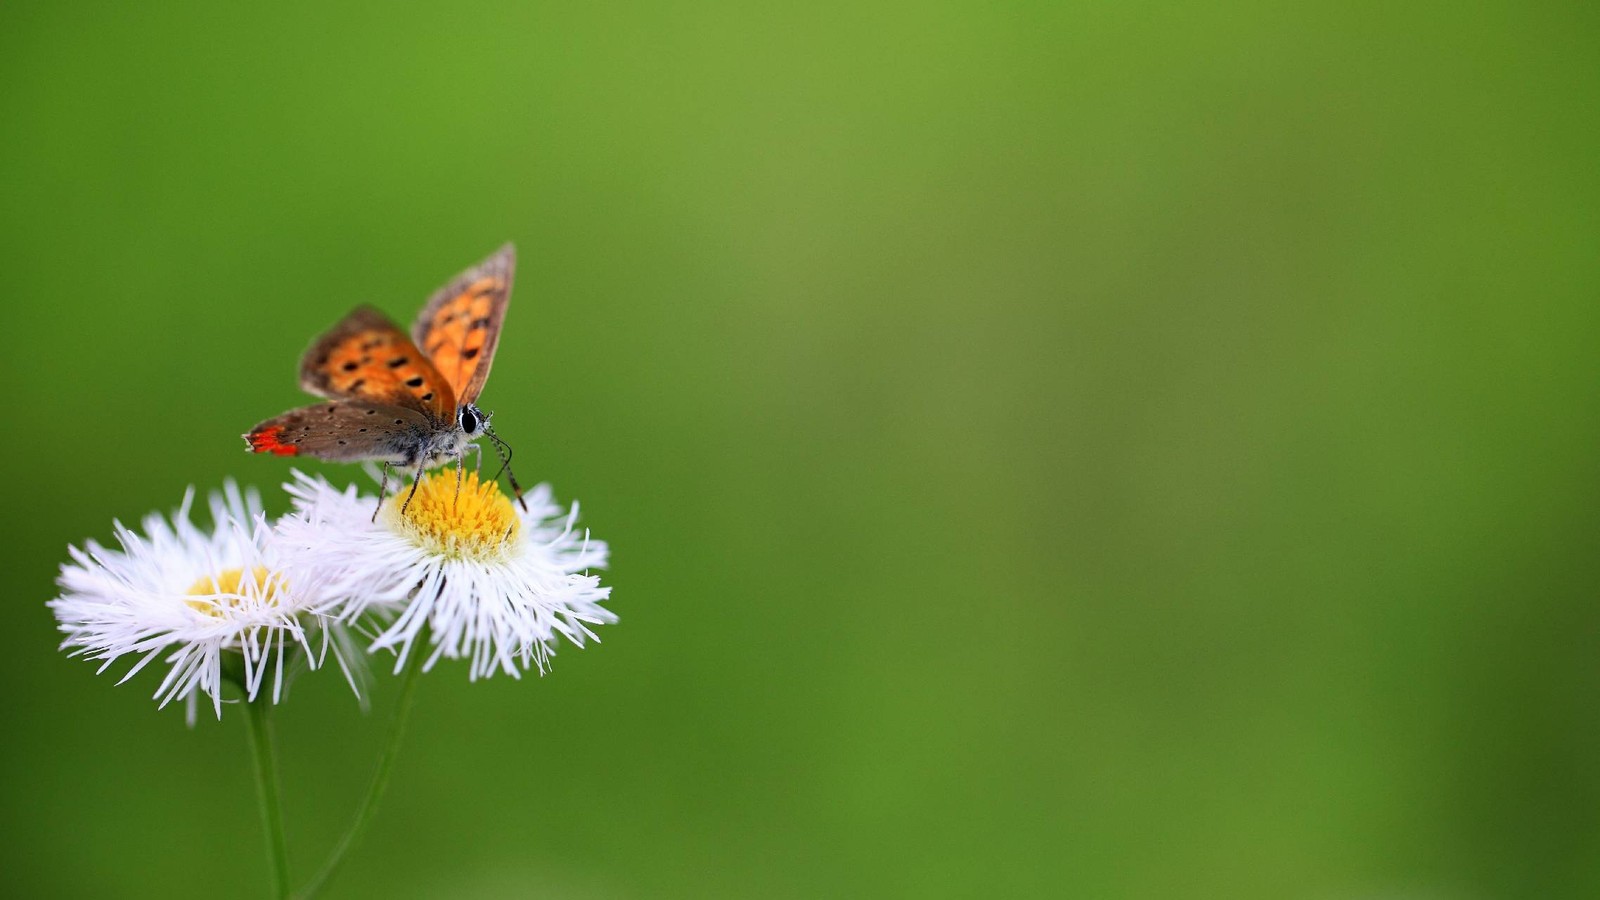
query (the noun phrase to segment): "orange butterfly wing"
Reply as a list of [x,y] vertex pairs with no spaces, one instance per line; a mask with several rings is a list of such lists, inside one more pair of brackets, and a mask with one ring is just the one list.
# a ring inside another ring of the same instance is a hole
[[421,412],[437,423],[454,423],[457,402],[451,385],[396,325],[375,308],[359,306],[320,338],[307,351],[301,361],[300,383],[303,390],[319,396],[400,407]]
[[449,384],[459,405],[467,405],[476,401],[488,376],[509,300],[515,264],[514,246],[507,244],[483,262],[458,276],[434,293],[413,324],[412,336],[417,346],[426,352],[433,365]]

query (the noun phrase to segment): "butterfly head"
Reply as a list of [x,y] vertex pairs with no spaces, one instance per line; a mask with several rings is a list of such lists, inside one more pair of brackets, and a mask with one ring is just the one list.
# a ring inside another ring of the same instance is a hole
[[[491,433],[489,423],[492,414],[485,412],[474,404],[465,404],[457,409],[453,427],[440,427],[418,436],[419,443],[412,459],[419,462],[423,468],[434,468],[460,458],[467,448],[479,438]],[[402,466],[415,465],[413,463],[395,463]]]
[[487,427],[491,414],[486,414],[474,404],[466,404],[458,410],[457,423],[460,430],[467,438],[474,438],[480,435]]

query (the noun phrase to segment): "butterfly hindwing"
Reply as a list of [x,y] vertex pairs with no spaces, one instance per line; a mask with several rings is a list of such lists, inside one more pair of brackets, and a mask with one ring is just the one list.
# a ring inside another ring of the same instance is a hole
[[455,414],[455,394],[450,385],[400,329],[375,308],[359,306],[315,342],[301,359],[301,388],[318,396],[405,407],[424,413],[438,422],[453,422]]
[[458,404],[465,405],[476,401],[488,376],[510,296],[515,264],[514,248],[507,244],[483,262],[458,276],[435,293],[422,310],[412,328],[412,337],[451,388]]
[[369,460],[402,465],[412,464],[423,437],[432,427],[426,416],[416,410],[389,405],[335,400],[298,408],[260,423],[244,436],[252,451],[283,456],[303,456],[332,461],[356,461]]

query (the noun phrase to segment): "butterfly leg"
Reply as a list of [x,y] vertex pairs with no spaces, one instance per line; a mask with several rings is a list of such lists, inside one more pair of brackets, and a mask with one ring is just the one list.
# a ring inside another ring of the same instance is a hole
[[379,511],[387,494],[387,488],[389,477],[390,465],[386,462],[382,462],[382,477],[380,487],[378,506],[375,507],[371,522],[375,522]]
[[453,506],[459,501],[459,497],[463,486],[464,478],[464,463],[465,449],[457,451],[455,465],[457,472],[457,480],[456,493],[451,505]]
[[482,447],[474,443],[467,443],[456,455],[457,481],[456,498],[458,498],[464,483],[464,458],[468,449],[475,452],[475,474],[481,474]]
[[403,517],[420,484],[420,480],[423,473],[422,468],[419,464],[413,476],[413,485],[408,495],[401,508],[400,513]]

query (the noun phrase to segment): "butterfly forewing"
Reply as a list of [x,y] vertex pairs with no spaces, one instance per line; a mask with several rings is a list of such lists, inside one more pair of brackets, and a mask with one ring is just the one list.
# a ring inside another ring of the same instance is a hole
[[411,464],[421,436],[434,427],[425,415],[414,409],[355,401],[331,401],[295,409],[261,423],[244,436],[253,452],[285,456],[303,456],[332,461],[372,460],[401,465]]
[[458,404],[465,405],[476,401],[488,376],[509,299],[515,264],[514,248],[509,243],[483,262],[463,273],[435,293],[420,313],[412,329],[412,337],[451,388]]
[[404,333],[379,311],[363,305],[352,312],[310,346],[301,362],[301,388],[318,396],[409,408],[422,413],[441,423],[454,422],[456,398],[454,389]]

